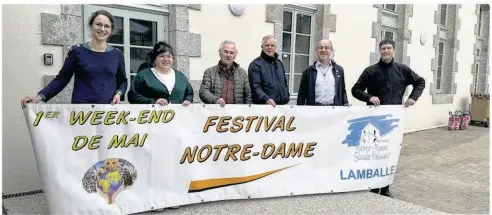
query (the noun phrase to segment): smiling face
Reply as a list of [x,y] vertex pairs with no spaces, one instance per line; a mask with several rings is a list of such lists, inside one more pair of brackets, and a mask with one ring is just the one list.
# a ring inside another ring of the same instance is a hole
[[332,51],[332,45],[330,41],[328,40],[323,40],[319,41],[316,49],[317,51],[317,56],[319,61],[328,62],[331,57]]
[[155,63],[155,67],[159,70],[167,71],[172,68],[173,64],[173,56],[167,50],[166,52],[160,53],[160,54],[156,56],[156,58],[154,62]]
[[92,25],[91,24],[92,39],[95,40],[102,42],[106,42],[112,32],[112,24],[110,20],[107,16],[100,14],[94,18]]
[[394,48],[392,44],[383,44],[380,48],[380,55],[383,61],[387,62],[391,61],[391,60],[394,56]]

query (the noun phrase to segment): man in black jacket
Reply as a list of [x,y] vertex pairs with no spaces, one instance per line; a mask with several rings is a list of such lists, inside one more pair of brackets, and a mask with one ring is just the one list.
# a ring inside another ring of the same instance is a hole
[[[403,96],[407,86],[412,85],[413,89],[409,97],[405,102],[405,107],[413,106],[421,95],[425,87],[425,80],[414,72],[406,65],[394,62],[394,51],[395,41],[388,39],[384,39],[379,44],[381,58],[379,62],[366,68],[361,75],[355,84],[352,89],[352,95],[359,100],[365,102],[369,105],[398,105],[403,103]],[[392,197],[388,186],[378,189],[372,189],[371,192],[378,193],[384,196]],[[365,91],[367,87],[367,94]]]
[[297,100],[297,105],[307,105],[330,106],[348,106],[350,105],[348,101],[345,86],[344,72],[343,68],[334,62],[331,58],[333,49],[332,42],[327,39],[323,39],[318,42],[316,49],[317,53],[317,61],[303,71]]
[[248,73],[251,90],[253,104],[269,104],[273,106],[288,104],[290,97],[283,63],[278,59],[278,55],[275,51],[277,46],[276,41],[273,36],[269,35],[262,38],[262,51],[260,56],[251,62],[248,69]]

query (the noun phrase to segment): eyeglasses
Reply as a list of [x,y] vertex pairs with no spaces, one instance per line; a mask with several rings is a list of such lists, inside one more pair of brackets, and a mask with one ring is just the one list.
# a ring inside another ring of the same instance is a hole
[[158,55],[157,57],[160,58],[171,59],[174,57],[171,55]]
[[333,48],[326,46],[318,46],[317,49],[324,50],[322,49],[330,50]]
[[111,29],[111,25],[106,24],[106,25],[101,24],[103,23],[97,23],[94,25],[98,28],[103,28],[103,27],[107,29]]

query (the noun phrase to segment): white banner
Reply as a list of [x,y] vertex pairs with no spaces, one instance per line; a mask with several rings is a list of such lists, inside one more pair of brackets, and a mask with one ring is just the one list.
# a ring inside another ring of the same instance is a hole
[[403,139],[405,108],[401,106],[381,106],[377,107],[361,106],[344,107],[312,106],[278,106],[274,108],[267,105],[228,105],[223,108],[217,105],[192,105],[185,107],[178,105],[161,106],[155,105],[100,105],[30,104],[24,109],[50,213],[134,213],[173,206],[221,200],[274,197],[281,196],[355,191],[382,187],[393,183]]

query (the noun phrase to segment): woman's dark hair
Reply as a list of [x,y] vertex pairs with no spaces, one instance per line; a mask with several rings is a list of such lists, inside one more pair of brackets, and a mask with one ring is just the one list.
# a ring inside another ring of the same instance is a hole
[[112,14],[105,10],[100,10],[93,13],[89,20],[89,27],[92,27],[94,20],[98,15],[102,15],[107,16],[111,23],[111,29],[114,30],[114,19],[112,15]]
[[155,44],[152,52],[151,57],[152,62],[154,62],[156,60],[157,56],[161,54],[162,53],[169,52],[170,55],[174,56],[173,47],[172,49],[171,45],[165,42],[162,41]]

